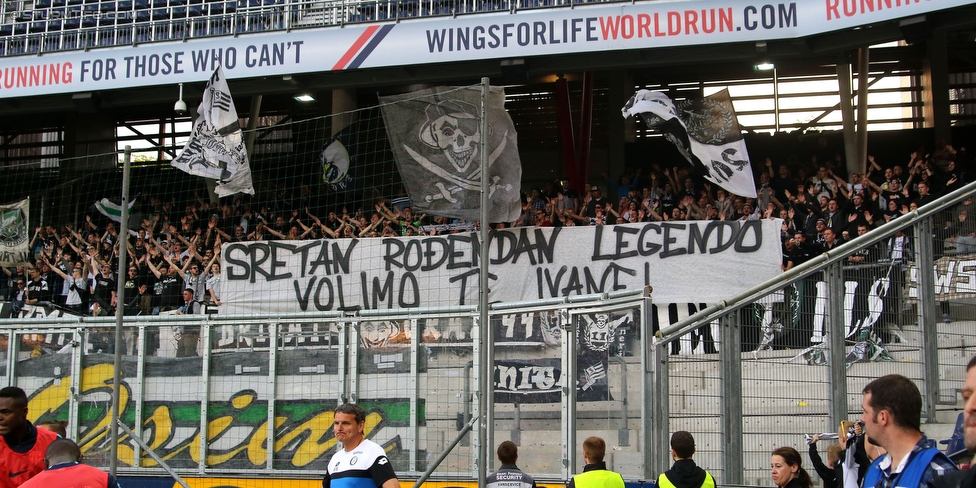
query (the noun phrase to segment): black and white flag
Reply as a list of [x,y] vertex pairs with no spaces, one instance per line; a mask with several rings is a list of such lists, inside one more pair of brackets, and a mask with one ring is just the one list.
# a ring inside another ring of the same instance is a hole
[[650,129],[660,130],[696,168],[708,180],[737,195],[755,198],[757,194],[749,157],[727,89],[706,97],[673,102],[665,93],[639,89],[621,110],[624,118],[634,115],[640,115]]
[[341,193],[352,191],[354,179],[351,171],[356,165],[358,157],[358,124],[354,123],[338,132],[325,143],[322,151],[319,156],[319,162],[322,166],[322,178],[324,183],[328,184],[332,192]]
[[0,266],[20,266],[29,264],[30,251],[29,246],[30,235],[28,231],[29,217],[29,199],[24,199],[15,203],[0,206]]
[[237,112],[221,67],[218,67],[207,84],[189,140],[178,156],[171,162],[172,166],[190,174],[217,180],[215,192],[218,196],[222,197],[238,193],[254,194],[247,154]]
[[417,212],[453,217],[472,221],[480,219],[480,192],[482,176],[480,146],[483,137],[487,138],[487,176],[489,180],[489,201],[488,218],[490,222],[513,222],[520,215],[520,192],[521,166],[517,145],[517,135],[510,117],[504,108],[504,88],[492,87],[489,92],[487,135],[481,132],[481,90],[477,88],[459,88],[438,87],[407,94],[380,98],[385,126],[402,179]]

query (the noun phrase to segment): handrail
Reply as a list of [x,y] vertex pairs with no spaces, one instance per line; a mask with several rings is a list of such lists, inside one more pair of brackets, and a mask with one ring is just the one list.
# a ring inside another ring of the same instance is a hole
[[692,315],[656,332],[653,344],[660,345],[670,343],[683,335],[700,327],[702,323],[708,323],[752,303],[756,300],[797,280],[812,274],[843,260],[852,253],[877,243],[881,241],[898,230],[933,216],[954,205],[976,192],[976,182],[972,182],[947,195],[941,197],[912,212],[905,214],[867,233],[839,246],[764,282],[718,303],[707,307]]

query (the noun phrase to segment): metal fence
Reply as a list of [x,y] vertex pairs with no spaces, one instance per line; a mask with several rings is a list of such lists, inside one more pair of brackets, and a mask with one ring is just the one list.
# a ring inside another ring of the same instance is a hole
[[[356,401],[368,409],[367,436],[384,446],[402,479],[416,479],[431,469],[433,481],[472,481],[481,462],[494,469],[493,445],[508,438],[520,445],[519,466],[543,480],[564,481],[583,467],[579,446],[583,438],[597,434],[608,441],[608,465],[629,480],[651,479],[669,465],[668,438],[674,430],[689,430],[699,442],[696,460],[724,484],[768,485],[768,452],[781,445],[804,447],[803,434],[833,431],[840,420],[859,416],[860,388],[876,376],[897,372],[916,380],[925,396],[925,419],[951,424],[967,360],[976,353],[973,313],[975,255],[956,255],[945,229],[972,200],[976,183],[953,194],[908,214],[720,304],[653,303],[651,290],[492,306],[484,329],[476,307],[266,316],[175,316],[127,317],[122,330],[120,417],[165,463],[183,475],[218,477],[236,475],[302,479],[319,477],[336,444],[331,432],[333,407],[345,401]],[[1,321],[4,380],[29,392],[31,421],[68,420],[68,432],[94,464],[109,465],[115,333],[111,319],[43,317]],[[122,475],[159,475],[159,463],[131,439],[122,435],[117,446]],[[486,355],[492,377],[480,377],[480,334],[489,331],[491,339]],[[475,430],[460,436],[473,419],[489,422],[485,439]],[[479,411],[479,395],[487,392],[487,411]],[[870,256],[870,262],[850,260],[857,255]]]
[[[872,379],[897,372],[914,380],[923,394],[923,417],[937,440],[949,437],[958,412],[958,392],[965,378],[965,365],[976,352],[973,275],[976,254],[958,239],[962,213],[971,213],[976,183],[958,191],[895,218],[876,229],[818,256],[767,282],[659,330],[649,350],[647,385],[670,395],[649,397],[647,416],[653,419],[648,438],[652,445],[666,445],[668,433],[685,428],[704,440],[697,456],[723,483],[769,485],[769,452],[785,444],[806,451],[805,434],[835,432],[841,420],[860,417],[861,389]],[[717,355],[674,355],[676,344],[707,332],[719,340]],[[646,460],[652,474],[664,470],[670,461],[664,456]]]

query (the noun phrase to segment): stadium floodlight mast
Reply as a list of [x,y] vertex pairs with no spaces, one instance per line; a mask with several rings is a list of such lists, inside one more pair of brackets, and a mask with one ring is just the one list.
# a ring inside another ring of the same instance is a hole
[[187,106],[183,98],[183,83],[179,83],[179,97],[174,106],[174,110],[177,115],[185,115],[187,112]]

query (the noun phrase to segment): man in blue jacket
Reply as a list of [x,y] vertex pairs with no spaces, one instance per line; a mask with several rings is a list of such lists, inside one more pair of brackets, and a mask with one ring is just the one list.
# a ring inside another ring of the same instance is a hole
[[944,454],[920,430],[922,399],[917,386],[905,376],[893,374],[881,377],[869,383],[863,390],[862,408],[863,412],[861,417],[868,442],[883,447],[888,452],[873,462],[862,481],[862,488],[917,488],[948,472],[957,470],[955,464]]

